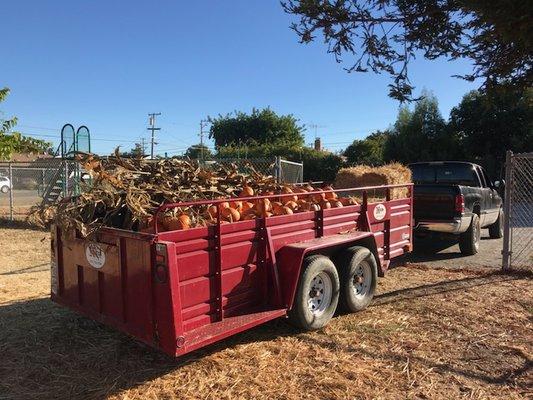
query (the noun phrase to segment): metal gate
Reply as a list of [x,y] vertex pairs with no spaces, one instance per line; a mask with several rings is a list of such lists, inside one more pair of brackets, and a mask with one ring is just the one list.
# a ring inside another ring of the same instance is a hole
[[506,157],[506,169],[505,178],[506,180],[504,206],[504,241],[502,254],[503,258],[502,263],[503,269],[533,269],[533,153],[528,153],[514,154],[508,150]]
[[277,178],[278,182],[289,183],[303,183],[303,163],[299,163],[286,160],[284,160],[280,157],[276,157],[276,161],[275,174]]

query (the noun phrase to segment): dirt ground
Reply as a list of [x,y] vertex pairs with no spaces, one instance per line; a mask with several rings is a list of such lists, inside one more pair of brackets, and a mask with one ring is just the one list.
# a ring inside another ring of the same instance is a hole
[[[57,306],[49,300],[49,235],[41,231],[1,228],[0,236],[0,399],[104,398],[137,399],[237,399],[241,398],[322,399],[350,398],[405,399],[484,399],[488,398],[523,399],[532,398],[533,308],[531,277],[525,274],[500,274],[498,257],[458,258],[453,247],[434,254],[427,248],[411,257],[418,262],[393,269],[379,282],[378,293],[372,306],[359,314],[336,316],[324,330],[311,333],[298,332],[283,320],[277,320],[177,360],[173,360],[121,334]],[[496,241],[483,241],[482,250],[486,246],[498,248]]]

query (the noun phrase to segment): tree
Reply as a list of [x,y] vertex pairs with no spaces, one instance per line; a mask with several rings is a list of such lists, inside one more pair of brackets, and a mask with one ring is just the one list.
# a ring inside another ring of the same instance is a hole
[[505,86],[485,93],[473,91],[465,95],[459,105],[453,108],[450,114],[450,130],[456,133],[461,139],[462,147],[466,156],[473,161],[481,163],[493,177],[499,177],[505,158],[506,149],[516,152],[527,152],[533,150],[533,89],[519,90]]
[[[13,117],[9,119],[0,119],[0,159],[9,159],[13,153],[43,153],[49,151],[51,144],[41,140],[25,136],[18,132],[12,132],[13,127],[17,124],[17,117]],[[10,92],[9,88],[0,89],[0,103],[6,99]]]
[[356,140],[344,150],[343,155],[346,157],[349,164],[356,164],[379,165],[383,164],[384,160],[384,148],[390,134],[388,131],[378,131],[371,134],[364,139],[360,140]]
[[211,150],[205,145],[201,144],[197,144],[197,145],[190,146],[185,152],[185,156],[191,159],[210,159],[212,156]]
[[299,20],[291,25],[302,43],[309,43],[316,39],[317,34],[322,34],[329,52],[333,53],[338,63],[346,53],[355,59],[347,71],[387,73],[393,78],[389,95],[401,101],[412,100],[413,87],[410,83],[408,75],[408,64],[418,54],[430,60],[445,57],[449,59],[469,59],[473,64],[473,72],[461,77],[468,80],[483,78],[485,87],[507,81],[522,88],[530,86],[533,80],[533,8],[529,1],[503,0],[431,0],[282,0],[282,6],[286,12],[297,16]]
[[135,146],[128,152],[126,152],[121,154],[122,157],[141,158],[145,156],[143,146],[139,143],[135,143]]
[[208,117],[211,124],[209,137],[215,140],[215,146],[242,145],[281,144],[295,146],[301,146],[304,144],[303,127],[298,125],[298,120],[291,115],[278,115],[269,108],[259,110],[254,108],[251,114],[247,114],[243,112],[237,112],[224,116],[220,115],[215,118]]
[[407,107],[401,107],[394,127],[384,146],[384,157],[386,161],[396,161],[407,163],[419,161],[442,160],[455,158],[460,149],[458,136],[449,130],[446,122],[439,111],[437,99],[431,93],[424,91],[422,99],[418,100],[412,113]]

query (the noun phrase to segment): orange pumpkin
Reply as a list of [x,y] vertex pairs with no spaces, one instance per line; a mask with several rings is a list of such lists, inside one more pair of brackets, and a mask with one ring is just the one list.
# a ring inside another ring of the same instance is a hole
[[[292,201],[296,202],[298,199],[299,198],[295,195],[296,196],[285,196],[281,199],[283,199],[283,202]],[[289,187],[285,186],[281,188],[281,193],[284,194],[291,194],[295,192]]]
[[330,186],[326,186],[322,189],[326,191],[325,196],[326,199],[329,200],[334,200],[338,198],[338,196],[334,191],[333,193],[333,188]]
[[250,197],[254,196],[254,189],[249,186],[244,186],[239,196],[240,197]]
[[342,202],[338,200],[335,200],[331,202],[331,206],[334,208],[338,208],[343,207],[343,206]]
[[212,205],[208,207],[207,211],[211,218],[214,219],[217,217],[218,211],[217,207],[216,205]]
[[309,206],[308,211],[318,211],[320,210],[320,206],[318,204],[314,203],[310,203]]
[[238,210],[229,207],[227,208],[223,208],[221,211],[221,217],[230,222],[235,222],[239,221],[241,216]]
[[262,215],[272,210],[272,206],[270,200],[265,198],[266,199],[260,199],[256,201],[254,208]]
[[330,202],[326,200],[322,200],[320,203],[320,207],[323,209],[327,209],[331,208],[331,204]]
[[182,214],[177,217],[171,217],[165,220],[166,224],[168,230],[182,230],[189,229],[191,224],[191,220],[189,216],[186,214]]
[[281,202],[278,202],[276,201],[271,203],[272,208],[272,212],[276,215],[280,215],[282,213],[283,205]]
[[295,210],[299,207],[298,206],[297,202],[293,201],[289,201],[285,203],[285,206],[290,208],[290,209],[294,211]]
[[254,206],[254,204],[250,202],[245,202],[247,201],[243,202],[242,203],[242,212],[244,212],[248,210],[253,208]]
[[233,201],[229,203],[231,208],[233,208],[240,212],[242,212],[243,206],[243,202],[241,201]]
[[312,199],[314,202],[319,203],[324,200],[325,200],[325,193],[315,193],[317,194],[313,194]]
[[290,207],[284,206],[283,209],[283,214],[286,215],[292,215],[294,213],[292,209]]

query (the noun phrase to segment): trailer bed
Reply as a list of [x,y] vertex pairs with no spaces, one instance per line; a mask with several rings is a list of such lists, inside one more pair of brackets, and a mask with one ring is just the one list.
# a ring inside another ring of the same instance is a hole
[[304,257],[317,252],[331,255],[353,244],[362,243],[375,254],[381,276],[385,273],[391,259],[412,250],[412,197],[390,200],[390,188],[409,185],[385,186],[389,200],[373,203],[367,202],[367,188],[354,189],[362,192],[363,202],[357,205],[264,218],[154,234],[141,233],[109,228],[102,229],[93,240],[84,239],[75,231],[62,232],[56,225],[52,232],[52,299],[91,318],[121,330],[130,335],[173,356],[181,355],[275,318],[283,316],[291,309]]

